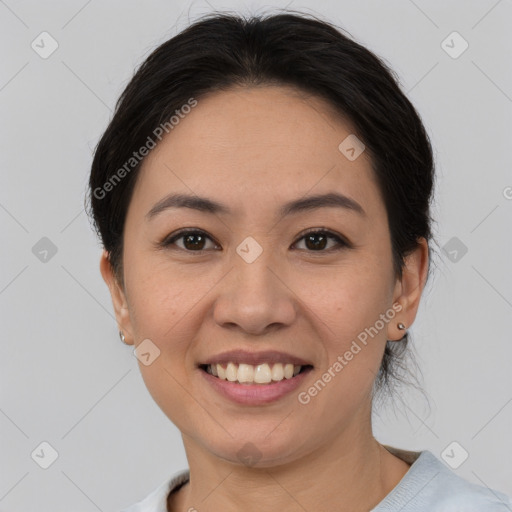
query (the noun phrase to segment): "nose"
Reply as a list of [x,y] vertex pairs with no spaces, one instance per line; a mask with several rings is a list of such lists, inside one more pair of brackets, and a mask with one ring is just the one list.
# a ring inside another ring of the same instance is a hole
[[292,324],[295,320],[297,309],[296,297],[285,275],[281,275],[272,258],[271,249],[266,249],[254,262],[248,263],[237,255],[234,259],[234,267],[222,282],[218,291],[219,295],[215,301],[213,314],[216,324],[224,328],[238,328],[242,331],[255,335],[260,335],[272,330]]

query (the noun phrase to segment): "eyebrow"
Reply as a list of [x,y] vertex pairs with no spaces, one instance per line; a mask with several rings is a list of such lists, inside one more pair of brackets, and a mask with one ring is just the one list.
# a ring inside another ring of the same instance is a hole
[[[359,215],[366,216],[366,213],[360,204],[354,200],[342,194],[336,193],[328,193],[324,194],[314,195],[291,201],[282,205],[278,212],[279,217],[290,215],[325,207],[334,207],[341,208],[358,213]],[[187,208],[213,214],[228,214],[232,213],[229,207],[206,197],[184,194],[171,194],[165,197],[154,205],[146,215],[146,219],[150,220],[158,214],[170,208]]]

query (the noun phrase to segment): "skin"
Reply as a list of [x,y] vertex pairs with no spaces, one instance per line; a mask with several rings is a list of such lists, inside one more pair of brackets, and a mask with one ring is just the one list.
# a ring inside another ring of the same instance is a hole
[[[387,340],[399,340],[404,334],[396,327],[399,321],[410,327],[415,318],[427,276],[428,247],[424,238],[407,258],[401,280],[393,272],[390,235],[385,207],[366,152],[350,162],[337,147],[353,131],[349,123],[334,113],[326,102],[287,87],[260,86],[231,89],[201,98],[198,104],[146,158],[137,181],[125,222],[123,286],[117,281],[104,251],[99,268],[110,289],[119,327],[125,334],[127,343],[137,346],[148,337],[162,353],[149,367],[139,362],[140,372],[155,402],[181,431],[191,473],[191,481],[169,497],[168,510],[181,511],[247,510],[291,511],[314,510],[366,511],[378,504],[398,483],[410,466],[384,449],[373,437],[371,423],[371,392]],[[205,380],[195,365],[222,351],[241,348],[251,351],[273,349],[286,351],[310,361],[314,368],[298,391],[264,406],[238,405],[219,395]],[[374,323],[396,303],[403,308],[306,406],[298,403],[297,392],[307,390],[350,346],[359,333]],[[309,195],[335,191],[350,197],[363,206],[365,216],[344,208],[323,207],[277,219],[280,204]],[[232,214],[214,214],[186,208],[170,208],[149,220],[144,216],[160,200],[173,191],[209,197],[233,209]],[[184,227],[199,228],[210,236],[200,254],[184,247],[183,237],[167,248],[157,248],[162,239]],[[306,245],[304,229],[325,228],[348,239],[350,247],[339,247],[332,238],[321,251]],[[263,253],[250,265],[237,254],[236,247],[249,235],[261,245]],[[244,465],[236,454],[249,441],[262,455],[255,466]]]

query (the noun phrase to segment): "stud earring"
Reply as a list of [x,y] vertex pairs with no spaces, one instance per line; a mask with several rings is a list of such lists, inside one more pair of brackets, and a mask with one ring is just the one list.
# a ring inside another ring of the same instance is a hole
[[126,344],[124,333],[121,331],[119,331],[119,336],[122,342]]
[[398,329],[401,330],[405,330],[406,328],[406,326],[402,323],[401,322],[397,324]]

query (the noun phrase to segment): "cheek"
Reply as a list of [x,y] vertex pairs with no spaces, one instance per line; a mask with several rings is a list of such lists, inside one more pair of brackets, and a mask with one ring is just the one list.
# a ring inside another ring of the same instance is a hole
[[386,263],[379,265],[371,258],[363,257],[354,259],[354,263],[328,269],[323,274],[316,271],[309,274],[305,272],[297,274],[297,290],[304,290],[300,294],[302,301],[331,329],[326,332],[335,333],[340,333],[342,339],[356,335],[364,328],[374,324],[381,314],[389,308],[394,284],[390,278]]
[[188,358],[195,334],[193,324],[197,325],[194,306],[197,301],[197,289],[174,278],[175,273],[147,264],[147,259],[141,257],[142,261],[132,260],[126,275],[126,283],[129,301],[130,316],[137,345],[148,338],[160,351],[158,357],[149,365],[138,362],[141,375],[150,394],[161,409],[173,423],[184,428],[181,411],[189,405],[190,397],[184,389],[189,389],[190,371],[193,365]]
[[[139,360],[139,369],[147,387],[154,399],[164,411],[174,411],[180,404],[180,384],[186,387],[189,376],[186,358],[194,335],[188,327],[186,312],[192,308],[184,297],[181,289],[172,283],[167,282],[159,272],[147,272],[145,267],[136,268],[132,266],[132,275],[128,275],[126,281],[129,300],[129,311],[137,347],[144,342],[149,339],[153,345],[149,345],[158,357],[148,366]],[[139,352],[143,349],[144,345],[140,345]]]
[[[326,403],[347,404],[359,402],[371,388],[378,371],[387,339],[387,323],[380,319],[390,309],[393,287],[386,261],[379,265],[375,256],[363,256],[349,266],[332,269],[320,280],[316,280],[317,286],[313,288],[311,282],[303,275],[301,287],[306,290],[314,289],[315,293],[303,294],[305,303],[316,315],[321,322],[316,322],[320,329],[326,356],[321,372],[331,370],[337,377],[325,376],[326,380],[332,379],[330,399],[325,395]],[[389,314],[386,322],[392,321]],[[338,365],[333,368],[335,361]]]
[[191,294],[180,280],[180,273],[168,268],[164,268],[155,257],[141,251],[138,254],[126,254],[126,274],[125,278],[130,308],[130,315],[136,331],[142,336],[149,337],[153,336],[160,337],[163,330],[169,330],[183,315],[185,310],[190,309],[193,305]]
[[186,376],[179,361],[172,362],[163,350],[161,354],[151,365],[146,366],[139,361],[139,366],[140,372],[146,387],[155,402],[166,416],[176,425],[180,428],[184,427],[183,422],[184,420],[182,411],[189,407],[191,402],[190,397],[185,391],[188,387]]

